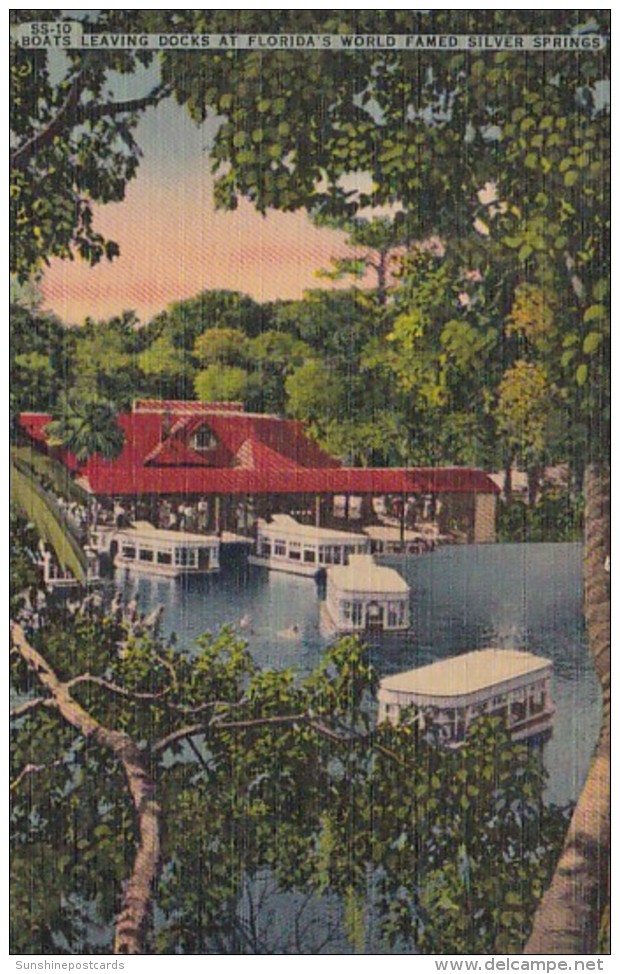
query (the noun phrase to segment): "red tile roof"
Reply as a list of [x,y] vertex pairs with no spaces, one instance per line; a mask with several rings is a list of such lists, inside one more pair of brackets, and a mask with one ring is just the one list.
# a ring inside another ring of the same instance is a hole
[[[349,493],[412,493],[473,492],[498,493],[498,488],[484,471],[468,468],[344,468],[307,437],[301,423],[272,416],[244,413],[233,403],[234,409],[221,408],[227,404],[160,402],[141,401],[137,410],[120,416],[118,421],[126,436],[121,455],[112,461],[95,455],[80,467],[68,451],[59,451],[61,461],[87,481],[93,493],[100,495],[176,494]],[[47,446],[45,428],[51,417],[46,414],[20,414],[20,424],[36,443]],[[203,451],[192,448],[190,438],[203,425],[207,425],[217,441],[215,448]]]

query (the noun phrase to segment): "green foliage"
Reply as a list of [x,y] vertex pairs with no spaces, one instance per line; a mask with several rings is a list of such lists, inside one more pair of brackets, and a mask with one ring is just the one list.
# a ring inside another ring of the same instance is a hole
[[580,540],[583,535],[583,498],[575,498],[567,489],[543,487],[534,505],[525,504],[522,500],[513,499],[509,505],[500,500],[498,507],[497,532],[499,541],[520,542],[570,542]]
[[243,401],[249,396],[251,385],[251,377],[246,370],[237,366],[219,365],[214,363],[195,374],[194,385],[195,394],[198,399],[206,402],[215,401]]
[[128,407],[140,389],[144,380],[139,368],[137,322],[132,312],[126,312],[120,317],[98,322],[87,319],[82,327],[71,331],[72,344],[70,354],[75,379],[72,389],[83,398],[98,397],[112,401],[119,407]]
[[319,430],[327,418],[338,417],[343,398],[343,390],[339,376],[323,362],[317,359],[308,359],[286,378],[285,384],[288,411],[291,415],[316,424]]
[[175,347],[191,353],[199,336],[211,328],[224,329],[238,329],[251,338],[269,327],[271,319],[269,306],[259,304],[251,298],[238,292],[219,290],[203,291],[196,296],[172,304],[163,312],[155,317],[144,329],[144,335],[148,342],[159,337],[167,337]]
[[91,456],[97,454],[105,458],[113,458],[121,451],[124,441],[124,434],[117,422],[117,410],[114,404],[95,393],[86,393],[82,396],[78,391],[61,395],[52,413],[53,418],[46,429],[50,445],[61,446],[73,454],[81,464]]
[[76,579],[84,582],[86,574],[86,562],[84,553],[66,517],[58,505],[54,496],[43,488],[32,469],[24,460],[12,455],[10,477],[12,502],[20,509],[23,516],[34,524],[39,537],[50,545],[63,568],[70,570]]
[[33,524],[27,521],[17,505],[11,503],[10,510],[10,538],[11,542],[10,551],[10,609],[12,617],[21,606],[23,593],[38,589],[42,582],[40,569],[35,564],[33,560],[33,553],[36,549],[38,542],[37,532]]
[[67,376],[67,352],[66,332],[58,319],[12,303],[9,312],[10,335],[9,350],[10,356],[11,406],[15,414],[24,411],[44,411],[49,409],[58,395]]
[[[77,255],[91,264],[117,256],[118,246],[97,232],[93,225],[93,203],[120,202],[124,197],[126,183],[135,175],[140,151],[133,135],[142,109],[158,100],[157,88],[144,99],[130,104],[115,103],[108,92],[110,72],[132,73],[140,62],[145,65],[153,57],[146,51],[130,57],[122,52],[96,57],[70,52],[62,63],[51,60],[47,48],[25,48],[11,43],[10,77],[11,81],[11,268],[22,281],[54,257],[69,258]],[[115,30],[124,19],[112,11],[99,13],[101,30]],[[36,11],[12,11],[12,24],[38,18]],[[49,14],[60,18],[64,15],[58,10]]]
[[554,404],[554,391],[542,366],[519,359],[504,375],[498,387],[498,428],[515,455],[527,465],[539,461],[545,450],[550,417]]
[[193,382],[196,370],[193,357],[183,349],[173,345],[170,336],[163,334],[159,338],[155,338],[137,357],[137,364],[144,378],[145,393],[151,397],[161,399],[191,399],[193,395]]
[[[512,744],[499,724],[482,722],[461,752],[446,751],[419,735],[411,724],[374,726],[370,705],[378,682],[363,647],[353,637],[339,640],[309,677],[261,670],[231,630],[201,637],[192,652],[181,651],[147,631],[131,630],[107,616],[84,612],[71,617],[50,607],[46,627],[29,637],[62,680],[73,680],[69,693],[97,720],[141,742],[164,816],[162,868],[156,892],[157,921],[147,941],[152,952],[205,953],[235,944],[240,953],[252,950],[243,917],[260,922],[262,906],[246,898],[269,875],[275,896],[284,895],[290,910],[298,893],[306,903],[341,902],[342,930],[348,930],[352,949],[365,950],[369,915],[384,946],[417,943],[420,949],[495,951],[521,944],[560,840],[564,817],[541,803],[544,775],[536,754]],[[135,820],[120,767],[96,739],[85,741],[52,708],[40,707],[13,723],[11,742],[13,817],[14,946],[25,952],[94,952],[109,949],[110,928],[136,848]],[[10,666],[17,699],[43,690],[17,655]],[[17,777],[32,763],[43,766],[39,771]],[[269,930],[261,950],[270,950]],[[529,888],[534,897],[517,900]],[[433,908],[438,896],[446,909]]]
[[194,355],[202,365],[234,366],[243,366],[247,364],[249,353],[249,345],[245,334],[237,328],[224,328],[212,327],[197,338],[194,347]]

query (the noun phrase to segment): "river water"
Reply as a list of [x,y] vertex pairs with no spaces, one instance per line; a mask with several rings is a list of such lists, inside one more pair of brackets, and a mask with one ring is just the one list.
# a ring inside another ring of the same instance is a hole
[[[543,746],[549,777],[547,800],[562,804],[577,797],[586,775],[600,720],[600,691],[587,649],[582,618],[581,544],[531,544],[463,545],[440,548],[431,554],[401,558],[385,558],[381,561],[398,569],[411,586],[412,635],[386,638],[371,653],[380,677],[466,651],[492,646],[522,648],[555,661],[552,688],[556,709],[553,737]],[[292,667],[304,674],[315,665],[327,643],[319,629],[319,604],[315,580],[241,565],[226,567],[219,575],[178,579],[166,579],[123,573],[114,580],[128,598],[137,598],[142,612],[164,605],[164,631],[176,634],[178,645],[188,647],[205,631],[216,632],[224,624],[234,625],[249,644],[255,659],[265,668]]]

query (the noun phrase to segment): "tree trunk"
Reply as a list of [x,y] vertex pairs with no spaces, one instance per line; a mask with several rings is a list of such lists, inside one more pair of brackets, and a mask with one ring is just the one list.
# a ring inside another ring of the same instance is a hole
[[530,938],[524,950],[524,954],[587,954],[600,952],[598,941],[601,918],[608,901],[610,829],[610,591],[608,567],[610,515],[609,469],[601,463],[589,463],[585,473],[585,496],[584,609],[590,650],[603,693],[603,716],[599,737],[589,773],[571,820],[564,847],[551,883],[538,908]]
[[505,462],[504,475],[504,499],[506,507],[507,508],[512,504],[512,474],[513,458],[512,453]]
[[527,469],[528,493],[528,504],[531,511],[535,506],[538,498],[540,482],[543,470],[539,465],[533,465]]
[[13,644],[43,687],[49,692],[54,707],[65,721],[102,747],[112,751],[123,767],[137,818],[138,832],[138,847],[132,871],[124,890],[121,907],[115,926],[114,954],[147,954],[144,945],[144,935],[151,915],[153,891],[160,867],[161,810],[155,796],[155,785],[150,773],[146,756],[127,734],[112,729],[100,723],[71,696],[67,684],[62,682],[43,656],[29,643],[21,627],[12,622],[11,633]]

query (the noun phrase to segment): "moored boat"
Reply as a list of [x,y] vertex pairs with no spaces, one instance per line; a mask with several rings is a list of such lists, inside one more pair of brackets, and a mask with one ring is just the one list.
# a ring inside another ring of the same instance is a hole
[[218,572],[220,567],[220,541],[216,536],[155,528],[150,522],[137,521],[130,527],[117,528],[106,534],[105,541],[107,552],[112,558],[115,567],[156,575],[171,577]]
[[377,720],[398,723],[404,710],[411,707],[423,725],[432,724],[437,728],[441,742],[450,747],[461,747],[473,722],[483,714],[503,718],[514,741],[549,734],[555,709],[550,694],[550,683],[553,665],[551,660],[524,651],[509,649],[486,648],[447,659],[381,679],[378,695],[379,711]]
[[326,595],[321,607],[322,628],[342,634],[352,633],[367,634],[390,633],[405,633],[409,631],[410,623],[409,605],[410,587],[396,570],[376,564],[372,554],[357,554],[350,556],[348,565],[328,567],[326,574]]
[[321,570],[333,565],[348,565],[351,555],[369,553],[370,541],[364,534],[347,532],[299,523],[291,515],[275,514],[270,522],[260,519],[257,524],[257,538],[254,551],[249,557],[249,563],[275,570],[310,576],[314,576]]

